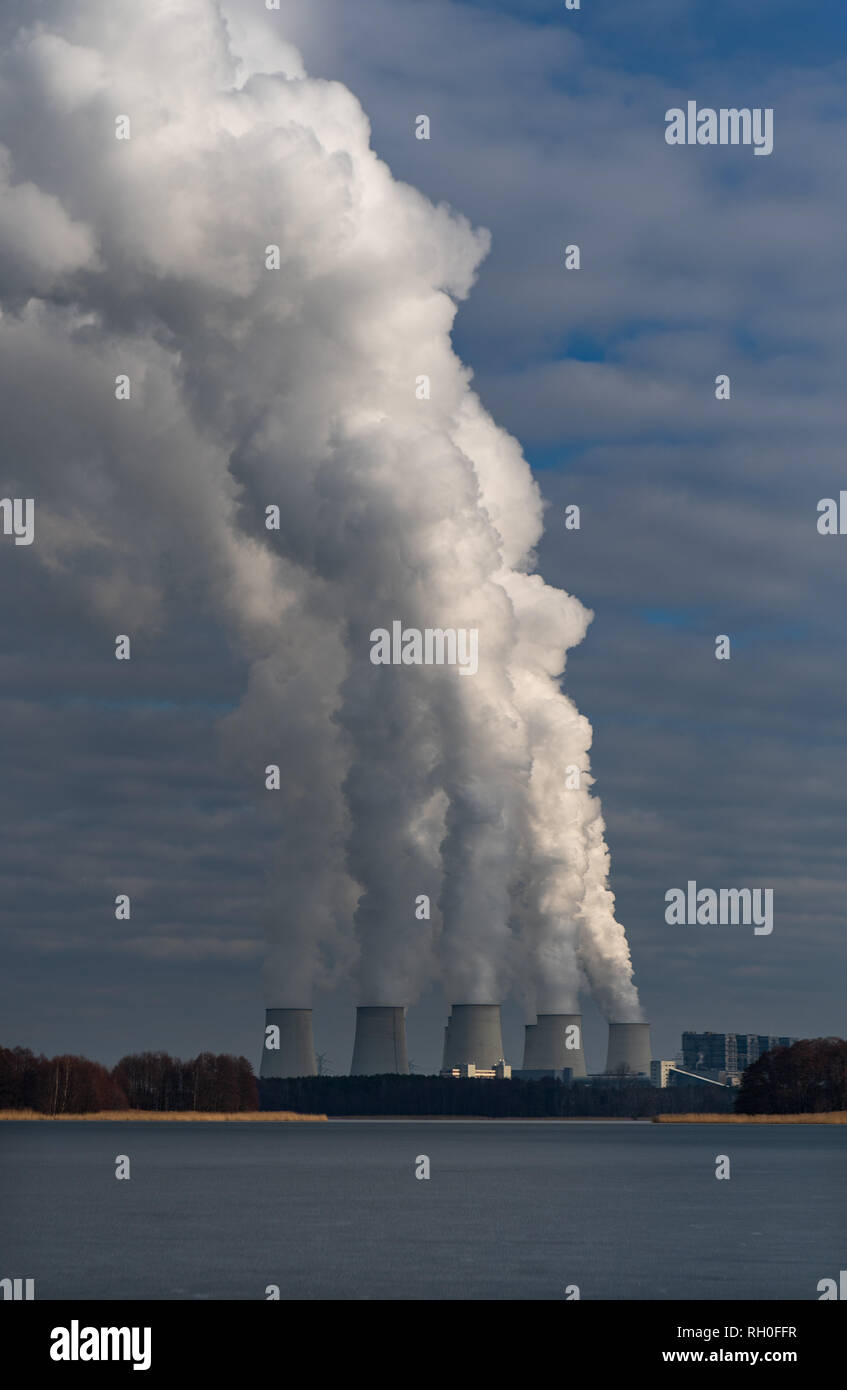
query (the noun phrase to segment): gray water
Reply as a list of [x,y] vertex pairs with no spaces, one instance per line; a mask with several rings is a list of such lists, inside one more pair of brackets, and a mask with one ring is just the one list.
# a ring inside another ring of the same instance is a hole
[[[270,1124],[208,1123],[2,1123],[0,1133],[0,1277],[34,1277],[40,1299],[265,1299],[267,1285],[278,1285],[282,1299],[564,1299],[567,1285],[578,1285],[582,1299],[818,1299],[817,1282],[847,1267],[847,1127],[656,1126],[648,1123],[387,1121]],[[115,1180],[117,1154],[131,1158],[131,1180]],[[716,1181],[715,1157],[729,1155],[732,1177]],[[430,1180],[414,1177],[419,1154],[430,1157]]]

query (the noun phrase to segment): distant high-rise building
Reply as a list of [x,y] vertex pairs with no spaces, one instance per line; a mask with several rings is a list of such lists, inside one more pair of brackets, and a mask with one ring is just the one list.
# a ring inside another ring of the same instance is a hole
[[684,1032],[682,1036],[683,1066],[692,1070],[711,1071],[742,1072],[766,1052],[780,1046],[789,1047],[798,1039],[785,1036],[742,1034],[738,1033]]
[[653,1059],[650,1065],[650,1076],[652,1084],[659,1088],[667,1088],[670,1075],[675,1069],[675,1064],[672,1060],[657,1059]]

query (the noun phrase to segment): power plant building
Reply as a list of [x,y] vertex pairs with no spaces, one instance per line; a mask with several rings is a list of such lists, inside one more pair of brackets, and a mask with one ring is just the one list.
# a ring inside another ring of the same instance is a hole
[[[578,1013],[538,1014],[535,1022],[525,1025],[523,1065],[515,1072],[505,1059],[499,1003],[452,1005],[445,1030],[441,1075],[468,1078],[511,1078],[612,1084],[641,1080],[663,1087],[681,1080],[680,1062],[652,1061],[649,1023],[610,1022],[605,1071],[588,1075],[583,1046],[582,1016]],[[350,1076],[409,1075],[404,1006],[358,1006]],[[260,1072],[260,1079],[309,1077],[318,1075],[310,1009],[268,1008]],[[684,1033],[683,1040],[684,1069],[702,1076],[735,1074],[771,1047],[793,1043],[791,1038],[756,1035]]]
[[582,1019],[580,1014],[538,1014],[536,1023],[526,1025],[523,1065],[520,1074],[527,1079],[549,1075],[561,1078],[564,1072],[569,1071],[573,1078],[585,1078],[586,1070],[582,1038]]
[[267,1009],[266,1014],[266,1025],[260,1072],[261,1079],[313,1076],[317,1074],[311,1009]]
[[442,1073],[451,1073],[468,1064],[473,1064],[477,1071],[484,1070],[493,1071],[497,1064],[504,1060],[500,1010],[499,1004],[453,1005],[445,1031]]
[[606,1074],[644,1076],[650,1079],[651,1065],[650,1025],[646,1023],[626,1023],[610,1022],[606,1069]]
[[449,1071],[442,1071],[439,1075],[457,1078],[508,1079],[512,1077],[512,1067],[502,1059],[492,1068],[478,1068],[472,1063],[466,1063]]
[[405,1022],[405,1008],[398,1006],[361,1006],[357,1008],[355,1038],[350,1075],[409,1074]]

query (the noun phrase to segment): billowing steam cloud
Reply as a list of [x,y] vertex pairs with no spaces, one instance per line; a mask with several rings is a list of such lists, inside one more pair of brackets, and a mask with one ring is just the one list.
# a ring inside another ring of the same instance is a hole
[[[177,597],[226,625],[248,668],[245,698],[224,724],[225,749],[279,820],[279,853],[269,872],[268,997],[275,1006],[307,1007],[314,987],[352,970],[363,1004],[406,1004],[439,972],[451,1001],[494,1002],[517,980],[531,1008],[572,1011],[584,977],[610,1017],[639,1018],[625,933],[614,917],[603,825],[588,771],[589,725],[558,688],[566,650],[582,639],[591,615],[531,571],[542,524],[542,501],[517,444],[484,413],[449,342],[456,301],[466,295],[489,242],[463,219],[395,180],[370,148],[368,120],[343,85],[304,78],[298,55],[225,23],[214,0],[44,0],[35,26],[19,6],[5,17],[0,107],[9,147],[0,150],[3,414],[19,416],[8,494],[35,497],[37,560],[114,631],[156,633]],[[399,620],[405,628],[477,631],[479,670],[466,678],[440,665],[373,665],[370,634]],[[264,791],[266,766],[280,766],[280,790]],[[414,917],[416,896],[431,898],[432,920]],[[130,400],[115,400],[117,374],[130,379]],[[129,139],[115,138],[118,118],[128,118]],[[430,399],[419,399],[419,377],[429,377]]]

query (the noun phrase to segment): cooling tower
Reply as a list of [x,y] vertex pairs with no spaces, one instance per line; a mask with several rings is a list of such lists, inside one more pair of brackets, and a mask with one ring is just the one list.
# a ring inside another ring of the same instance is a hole
[[499,1004],[479,1005],[453,1005],[445,1035],[445,1045],[442,1069],[448,1071],[467,1063],[473,1063],[477,1068],[490,1069],[504,1057]]
[[[586,1070],[582,1039],[582,1019],[580,1014],[538,1014],[536,1025],[526,1025],[523,1070],[540,1070],[559,1071],[570,1067],[574,1077],[586,1077]],[[568,1028],[575,1030],[568,1034]]]
[[651,1051],[650,1028],[648,1023],[609,1023],[609,1039],[606,1073],[620,1072],[624,1067],[630,1072],[650,1075]]
[[405,1009],[401,1007],[364,1006],[357,1008],[356,1028],[352,1063],[350,1075],[409,1074],[405,1026]]
[[[313,1035],[311,1009],[267,1009],[266,1014],[266,1029],[260,1071],[260,1078],[271,1078],[309,1076],[317,1074]],[[276,1038],[269,1038],[267,1029],[274,1026],[278,1029],[278,1049],[267,1045]]]

